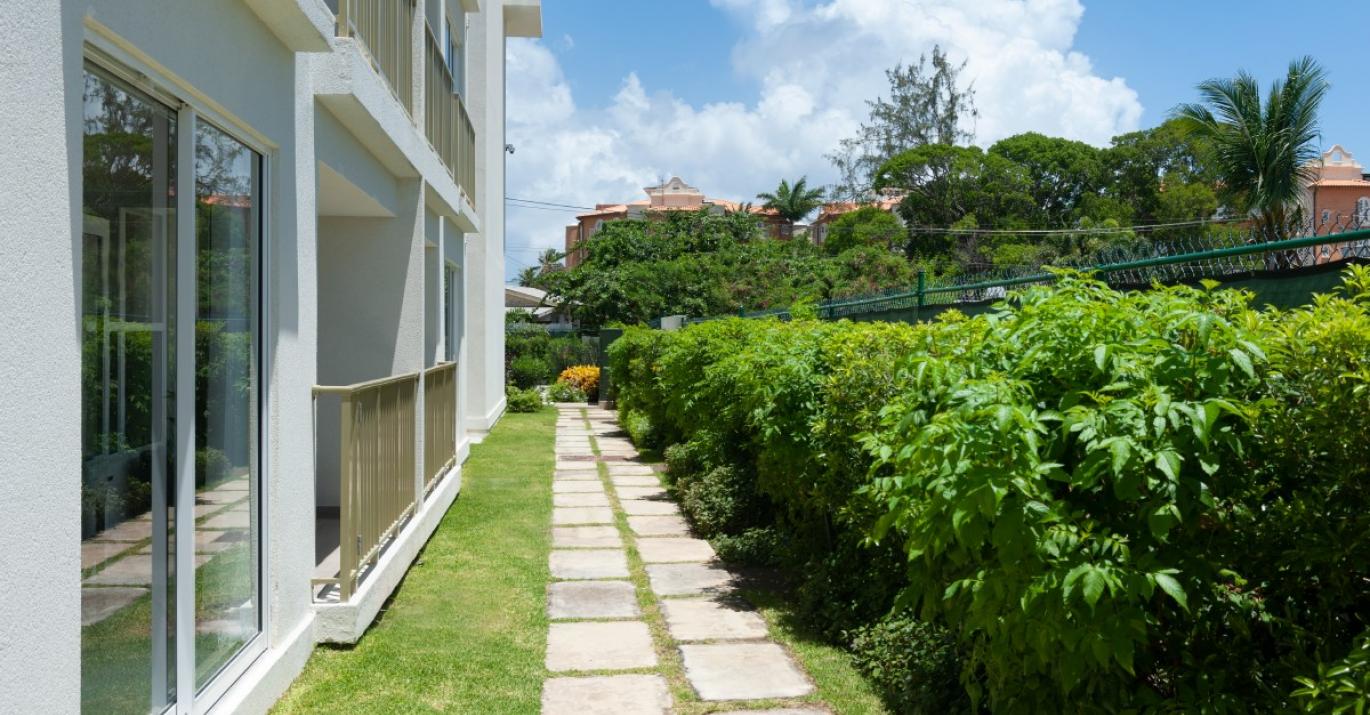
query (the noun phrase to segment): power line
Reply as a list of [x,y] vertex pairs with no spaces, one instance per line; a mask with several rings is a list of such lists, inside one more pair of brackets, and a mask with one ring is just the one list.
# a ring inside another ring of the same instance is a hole
[[529,204],[560,208],[588,211],[595,211],[595,208],[561,203],[511,197],[506,197],[506,202],[515,202],[525,204]]
[[575,216],[576,210],[531,205],[527,205],[514,203],[509,203],[506,208],[513,208],[535,210],[554,212],[565,215],[570,215]]

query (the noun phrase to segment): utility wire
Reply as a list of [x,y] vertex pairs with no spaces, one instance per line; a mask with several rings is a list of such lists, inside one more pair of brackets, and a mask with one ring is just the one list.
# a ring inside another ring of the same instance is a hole
[[552,207],[588,211],[595,211],[595,208],[552,202],[537,200],[525,199],[514,197],[506,197],[506,202],[514,202],[524,204],[538,205]]

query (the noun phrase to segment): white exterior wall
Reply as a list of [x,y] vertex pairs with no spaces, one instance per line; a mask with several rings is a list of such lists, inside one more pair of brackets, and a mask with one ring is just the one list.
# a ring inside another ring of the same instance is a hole
[[81,111],[69,103],[63,88],[80,85],[80,17],[65,11],[56,0],[0,5],[0,23],[8,36],[0,65],[0,131],[13,139],[0,145],[0,217],[0,261],[7,275],[0,283],[0,323],[8,336],[0,342],[0,398],[11,408],[0,411],[0,451],[7,455],[0,477],[0,561],[4,596],[0,601],[0,712],[76,712],[79,707],[80,630],[79,541],[81,447],[80,422],[80,345],[77,292],[79,235],[71,230],[81,217],[80,151]]
[[[267,709],[300,671],[317,638],[346,639],[346,629],[323,634],[319,619],[363,629],[460,489],[460,475],[451,475],[413,522],[355,614],[312,604],[315,498],[311,387],[417,370],[442,357],[441,326],[442,267],[459,265],[458,461],[468,450],[467,427],[487,430],[503,410],[503,2],[486,0],[472,20],[467,59],[468,109],[477,127],[478,212],[473,214],[410,116],[404,114],[347,43],[331,39],[333,20],[320,0],[28,0],[0,3],[6,46],[0,53],[0,131],[10,138],[0,149],[0,165],[23,170],[0,172],[0,260],[8,272],[0,287],[0,321],[12,339],[0,340],[0,400],[23,408],[0,411],[0,449],[7,457],[0,479],[0,712],[77,712],[80,705],[81,384],[80,283],[82,208],[82,75],[87,42],[98,42],[237,137],[264,149],[263,344],[262,599],[265,649],[215,703],[196,703],[195,711],[260,712]],[[319,217],[319,162],[361,188],[389,217]],[[422,35],[415,41],[415,84],[422,90]],[[349,113],[350,125],[322,107],[320,96]],[[387,223],[383,232],[368,231],[374,220]],[[422,118],[421,90],[413,116]]]
[[481,198],[478,209],[482,231],[471,237],[466,249],[470,270],[467,275],[468,294],[471,298],[468,329],[470,374],[468,384],[467,414],[471,430],[489,430],[502,414],[505,406],[504,381],[504,210],[505,182],[504,85],[505,27],[503,2],[491,2],[472,21],[468,36],[470,113],[477,132],[477,161],[476,180]]

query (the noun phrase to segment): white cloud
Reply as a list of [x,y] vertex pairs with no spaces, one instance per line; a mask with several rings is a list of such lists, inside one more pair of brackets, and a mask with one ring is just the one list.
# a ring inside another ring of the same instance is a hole
[[[759,87],[753,102],[691,105],[674,96],[667,87],[646,87],[635,73],[628,76],[607,107],[578,107],[554,55],[539,41],[510,39],[508,47],[508,132],[519,153],[510,164],[509,195],[583,206],[641,198],[641,187],[675,173],[713,196],[745,201],[784,178],[808,175],[812,184],[827,184],[835,178],[825,156],[866,117],[865,101],[887,91],[884,70],[900,62],[913,62],[939,44],[957,61],[967,61],[963,79],[973,82],[980,116],[973,128],[979,145],[1028,130],[1104,144],[1114,135],[1135,129],[1143,107],[1123,79],[1098,77],[1086,56],[1071,49],[1084,10],[1079,0],[744,0],[710,0],[746,27],[731,56],[736,73]],[[515,208],[509,212],[508,241],[516,259],[529,263],[535,251],[521,246],[561,247],[571,215]]]

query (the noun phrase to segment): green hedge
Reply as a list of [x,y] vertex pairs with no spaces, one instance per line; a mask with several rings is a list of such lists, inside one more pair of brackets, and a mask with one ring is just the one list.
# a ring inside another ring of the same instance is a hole
[[[1029,288],[992,313],[969,319],[954,313],[923,325],[720,320],[672,333],[631,329],[609,349],[621,409],[647,447],[664,448],[685,511],[705,535],[752,560],[786,562],[799,580],[800,603],[814,625],[835,640],[887,641],[874,626],[900,605],[924,625],[900,626],[889,633],[954,634],[963,696],[997,712],[1168,710],[1243,711],[1315,707],[1364,697],[1364,688],[1328,686],[1370,619],[1370,315],[1370,271],[1352,268],[1345,289],[1297,312],[1253,311],[1248,293],[1185,286],[1122,294],[1083,276],[1067,275],[1053,288]],[[964,706],[933,689],[912,692],[900,685],[899,699],[954,710]]]

